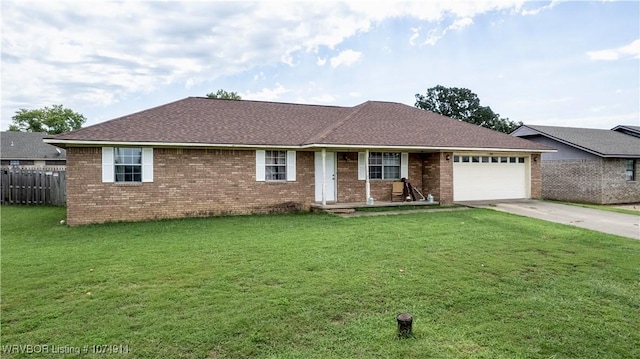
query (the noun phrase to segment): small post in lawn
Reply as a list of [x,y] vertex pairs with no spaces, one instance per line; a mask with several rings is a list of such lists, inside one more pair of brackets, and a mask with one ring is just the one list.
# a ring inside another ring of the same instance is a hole
[[398,336],[401,337],[407,337],[411,335],[412,333],[412,323],[413,319],[411,314],[409,313],[402,313],[397,315],[396,320],[397,318],[398,330]]

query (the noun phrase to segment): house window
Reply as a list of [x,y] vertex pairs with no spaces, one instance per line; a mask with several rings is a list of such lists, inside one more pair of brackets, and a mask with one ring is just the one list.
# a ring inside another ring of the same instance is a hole
[[262,182],[266,181],[273,182],[296,181],[296,151],[270,150],[256,150],[256,181]]
[[153,182],[153,153],[154,149],[149,147],[142,148],[106,147],[102,147],[102,183],[130,183]]
[[626,160],[626,180],[629,181],[635,181],[636,160],[632,159],[630,160]]
[[287,151],[267,150],[265,153],[265,181],[285,181],[287,178],[287,166],[286,162],[287,156]]
[[114,164],[115,182],[142,182],[142,148],[114,148]]
[[401,155],[399,152],[371,152],[369,155],[369,179],[400,179]]
[[13,166],[18,166],[20,165],[20,161],[18,160],[10,160],[10,165]]

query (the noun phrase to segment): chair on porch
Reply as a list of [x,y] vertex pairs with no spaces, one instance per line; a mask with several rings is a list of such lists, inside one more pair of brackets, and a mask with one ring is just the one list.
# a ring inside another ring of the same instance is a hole
[[405,183],[403,182],[394,182],[392,183],[391,202],[394,202],[394,200],[399,199],[399,201],[405,201],[406,199],[404,192]]

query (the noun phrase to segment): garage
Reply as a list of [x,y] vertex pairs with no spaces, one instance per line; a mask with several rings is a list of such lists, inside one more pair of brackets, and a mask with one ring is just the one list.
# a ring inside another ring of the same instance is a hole
[[529,193],[528,168],[527,157],[523,156],[506,155],[502,156],[455,154],[453,166],[453,185],[454,201],[487,200],[518,199],[530,197]]

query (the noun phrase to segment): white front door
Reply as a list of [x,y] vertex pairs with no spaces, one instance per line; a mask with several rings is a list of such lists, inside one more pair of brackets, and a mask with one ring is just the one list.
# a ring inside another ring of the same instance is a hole
[[[336,201],[336,152],[326,152],[325,163],[325,180],[326,186],[325,201]],[[315,152],[315,201],[322,202],[323,181],[322,176],[323,171],[322,166],[322,152]]]

